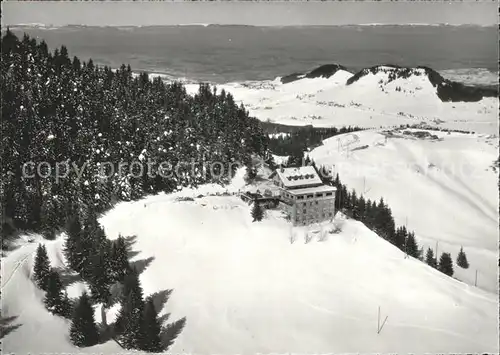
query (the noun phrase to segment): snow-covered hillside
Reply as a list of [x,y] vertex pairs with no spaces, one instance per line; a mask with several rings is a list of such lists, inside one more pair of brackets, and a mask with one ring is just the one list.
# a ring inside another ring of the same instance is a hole
[[[371,199],[384,198],[391,208],[398,225],[407,224],[408,228],[415,231],[419,242],[425,247],[435,248],[438,240],[438,251],[451,252],[455,259],[460,246],[464,247],[472,266],[466,271],[455,266],[456,277],[474,286],[476,269],[478,272],[478,286],[494,293],[498,292],[498,169],[493,170],[493,163],[498,157],[498,136],[427,131],[428,138],[416,138],[415,133],[423,130],[408,130],[397,130],[387,133],[380,131],[365,131],[336,136],[326,140],[310,154],[317,164],[330,166],[339,174],[342,182]],[[439,139],[431,139],[432,134]]]
[[[52,267],[60,269],[65,268],[64,259],[62,252],[63,242],[63,235],[54,241],[47,241],[39,236],[32,236],[32,242],[21,242],[16,250],[9,253],[1,260],[1,273],[2,330],[8,330],[7,334],[2,340],[2,353],[7,354],[54,354],[88,352],[93,353],[116,354],[123,350],[115,342],[109,342],[85,349],[80,350],[72,345],[69,340],[69,321],[53,315],[47,311],[43,303],[44,292],[37,288],[31,279],[36,249],[39,242],[45,243]],[[86,287],[81,282],[71,284],[67,292],[70,297],[78,297]]]
[[[249,109],[250,113],[261,120],[292,125],[337,126],[357,125],[363,127],[398,126],[402,124],[414,124],[423,122],[440,127],[458,129],[483,133],[498,133],[498,97],[486,97],[476,102],[443,102],[439,97],[457,91],[462,92],[430,69],[412,68],[397,68],[381,66],[367,69],[354,75],[346,70],[338,69],[329,77],[315,77],[307,78],[305,74],[295,76],[294,81],[283,83],[280,77],[273,81],[234,83],[220,86],[230,92]],[[188,92],[196,92],[198,85],[187,85]]]
[[[331,225],[315,226],[308,231],[302,227],[292,230],[278,211],[268,212],[264,222],[252,223],[249,206],[236,196],[208,196],[181,201],[178,196],[196,197],[202,190],[193,190],[170,195],[159,195],[139,201],[119,204],[101,219],[108,236],[115,239],[119,234],[136,237],[132,248],[139,252],[132,261],[150,260],[140,277],[146,295],[169,289],[173,291],[163,312],[171,313],[169,320],[187,317],[186,327],[168,352],[202,354],[249,354],[275,352],[383,353],[498,352],[497,300],[495,295],[448,277],[412,258],[406,259],[401,251],[377,236],[359,222],[337,218],[335,223],[342,226],[342,232],[336,234],[322,233],[331,229]],[[22,325],[4,338],[4,351],[18,354],[70,351],[111,354],[121,351],[113,341],[87,349],[74,349],[67,341],[67,325],[59,319],[48,314],[43,308],[40,291],[36,290],[29,279],[35,244],[26,244],[2,259],[2,276],[3,317],[18,316],[17,322]],[[60,239],[49,243],[49,255],[55,266],[63,262]],[[388,317],[381,331],[377,334],[378,307],[381,311],[381,322]],[[305,232],[311,233],[312,241],[305,243]],[[108,317],[113,318],[116,309],[111,309]],[[214,189],[208,186],[202,189],[206,193]],[[296,242],[289,242],[293,233]]]
[[[335,221],[314,226],[292,228],[279,211],[268,211],[264,222],[252,223],[249,206],[235,195],[244,185],[245,168],[240,170],[230,186],[206,185],[167,195],[161,194],[133,202],[120,203],[100,218],[107,235],[112,240],[120,235],[133,237],[134,262],[143,265],[140,276],[145,295],[173,289],[162,315],[170,313],[169,322],[186,317],[187,324],[168,353],[212,354],[299,353],[498,353],[498,166],[493,168],[498,152],[497,98],[485,98],[477,102],[443,102],[438,94],[438,88],[423,68],[396,75],[398,69],[383,67],[354,75],[339,66],[327,75],[297,74],[285,83],[281,80],[223,85],[259,119],[294,125],[337,126],[357,126],[375,129],[331,137],[309,154],[317,164],[332,167],[346,185],[371,199],[383,198],[391,208],[397,224],[414,231],[420,246],[435,248],[438,241],[438,253],[451,252],[454,261],[462,245],[472,266],[466,271],[455,266],[455,278],[451,278],[417,260],[410,258],[361,224],[338,214]],[[113,340],[91,348],[77,349],[68,340],[69,323],[45,311],[42,293],[31,280],[34,253],[38,242],[45,242],[53,267],[65,268],[62,251],[64,234],[54,241],[45,241],[34,235],[34,243],[26,240],[1,260],[2,328],[8,324],[14,328],[3,340],[3,351],[7,353],[100,353],[108,355],[124,352]],[[475,131],[482,134],[465,134],[407,129],[385,131],[380,128],[422,123],[433,126]],[[77,297],[87,286],[76,280],[68,289],[69,297]],[[107,314],[108,321],[113,321],[118,309],[115,305]],[[381,331],[377,333],[378,309],[382,322],[388,317]],[[329,233],[334,225],[341,227],[341,233]],[[197,85],[187,85],[190,92],[197,91]],[[274,156],[276,162],[286,160],[286,156]],[[95,318],[100,319],[99,306]]]

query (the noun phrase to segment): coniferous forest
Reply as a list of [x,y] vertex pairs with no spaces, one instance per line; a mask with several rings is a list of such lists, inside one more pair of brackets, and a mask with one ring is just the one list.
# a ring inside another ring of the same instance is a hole
[[[338,135],[363,130],[356,126],[342,127],[338,129],[334,127],[329,128],[306,126],[299,129],[281,125],[272,125],[263,121],[262,125],[267,132],[274,133],[286,133],[269,138],[268,148],[275,154],[280,155],[296,156],[307,150],[311,150],[321,145],[323,140]],[[281,130],[279,131],[273,132],[271,127]]]
[[[170,192],[182,187],[216,181],[228,181],[238,164],[245,165],[253,152],[260,154],[266,150],[267,140],[257,119],[250,117],[244,106],[238,106],[230,94],[207,85],[200,85],[199,91],[194,97],[187,94],[184,86],[179,83],[166,83],[157,77],[153,79],[145,73],[134,75],[130,67],[123,65],[117,70],[97,66],[90,60],[86,62],[70,57],[65,46],[50,52],[45,41],[38,41],[26,35],[20,40],[8,29],[2,37],[2,98],[1,153],[2,161],[1,178],[3,234],[9,234],[17,229],[41,232],[49,237],[77,211],[84,217],[89,206],[99,213],[121,200],[130,200],[161,191]],[[207,169],[203,162],[219,162],[213,169]]]
[[[119,201],[134,200],[160,191],[171,192],[181,188],[211,182],[227,183],[232,177],[237,167],[248,164],[252,154],[263,155],[267,148],[267,140],[257,119],[250,117],[244,106],[238,106],[231,95],[204,84],[200,85],[198,93],[190,97],[181,83],[166,83],[159,78],[150,79],[145,72],[135,76],[129,66],[122,65],[118,70],[95,65],[91,60],[84,62],[75,57],[71,59],[65,46],[50,52],[44,40],[40,42],[26,35],[20,40],[8,29],[1,38],[2,54],[1,188],[2,238],[23,231],[38,232],[48,239],[53,239],[59,230],[66,230],[65,255],[68,265],[88,284],[90,292],[73,301],[68,300],[58,271],[52,269],[45,247],[39,246],[33,275],[37,285],[46,292],[44,303],[52,314],[71,319],[70,340],[77,346],[91,346],[112,336],[123,348],[157,352],[167,349],[184,327],[185,317],[164,327],[151,300],[144,298],[137,271],[129,264],[127,247],[123,237],[111,242],[97,222],[98,215]],[[115,284],[122,284],[119,297],[121,312],[116,323],[99,330],[94,319],[92,304],[101,304],[102,311],[114,304],[111,290]]]

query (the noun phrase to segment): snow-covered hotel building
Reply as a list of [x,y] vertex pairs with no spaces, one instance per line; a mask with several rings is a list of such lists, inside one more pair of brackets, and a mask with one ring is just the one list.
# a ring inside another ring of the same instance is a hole
[[281,204],[291,221],[295,225],[305,225],[330,219],[334,216],[335,210],[335,187],[329,186],[323,184],[314,167],[310,166],[295,168],[281,168],[274,171],[270,176],[274,184],[279,188],[280,194]]

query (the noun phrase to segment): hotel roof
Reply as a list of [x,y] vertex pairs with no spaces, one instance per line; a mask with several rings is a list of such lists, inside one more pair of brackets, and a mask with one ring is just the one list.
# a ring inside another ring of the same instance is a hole
[[320,185],[322,186],[311,187],[292,190],[287,190],[288,193],[295,195],[300,195],[318,193],[330,192],[334,192],[337,190],[336,187],[325,185]]
[[[291,168],[285,168],[282,170],[278,169],[275,171],[278,175],[286,188],[292,187],[306,185],[315,185],[322,184],[322,182],[313,166],[303,166],[305,167]],[[275,175],[272,173],[271,177]]]

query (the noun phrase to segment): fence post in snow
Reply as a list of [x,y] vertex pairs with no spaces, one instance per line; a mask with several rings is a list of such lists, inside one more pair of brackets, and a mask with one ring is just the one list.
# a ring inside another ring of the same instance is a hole
[[386,316],[382,324],[380,326],[380,305],[378,308],[378,321],[377,330],[377,334],[380,334],[381,331],[386,322],[386,321],[388,318],[388,316]]
[[380,327],[380,305],[378,308],[378,314],[377,329],[377,333],[379,333]]

